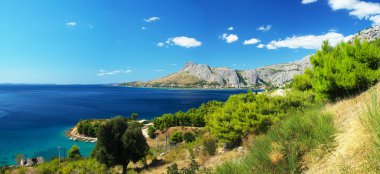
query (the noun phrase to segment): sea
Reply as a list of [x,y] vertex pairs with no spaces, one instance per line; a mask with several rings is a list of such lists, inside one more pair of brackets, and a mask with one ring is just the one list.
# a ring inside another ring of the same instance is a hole
[[227,100],[230,95],[235,94],[248,92],[245,90],[237,89],[232,90],[202,89],[167,89],[120,87],[107,85],[5,85],[0,85],[0,166],[16,164],[15,157],[17,154],[21,154],[28,158],[41,156],[48,160],[58,157],[59,152],[63,158],[67,152],[74,144],[80,147],[80,151],[83,156],[89,156],[96,143],[89,143],[70,140],[65,136],[65,132],[74,126],[80,119],[105,118],[110,118],[119,115],[128,116],[132,113],[139,113],[138,119],[145,119],[149,120],[166,113],[173,113],[181,110],[185,111],[193,107],[199,107],[202,103],[214,100],[223,101]]

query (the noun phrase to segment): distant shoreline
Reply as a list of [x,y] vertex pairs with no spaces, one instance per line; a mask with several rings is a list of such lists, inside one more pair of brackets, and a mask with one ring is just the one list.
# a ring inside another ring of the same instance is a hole
[[171,90],[209,90],[228,91],[238,91],[236,90],[246,91],[250,90],[260,92],[266,91],[264,89],[260,89],[244,88],[181,88],[163,87],[146,87],[128,86],[119,86],[115,85],[114,87],[118,87],[133,88],[150,89],[154,89]]
[[73,126],[75,127],[68,129],[70,130],[65,131],[65,136],[70,139],[74,141],[79,141],[91,143],[95,143],[97,140],[98,139],[94,137],[90,137],[84,136],[78,133],[77,130],[76,126]]

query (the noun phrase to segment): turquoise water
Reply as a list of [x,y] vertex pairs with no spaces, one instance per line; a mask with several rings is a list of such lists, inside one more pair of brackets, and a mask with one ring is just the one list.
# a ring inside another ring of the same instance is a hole
[[43,156],[47,160],[58,156],[58,145],[66,151],[74,144],[79,145],[82,155],[87,156],[90,154],[95,144],[70,140],[63,134],[81,119],[94,118],[109,118],[118,115],[129,115],[135,112],[140,114],[139,119],[151,119],[164,113],[186,110],[192,107],[197,107],[203,103],[212,100],[217,100],[224,101],[232,94],[246,92],[242,90],[187,90],[173,89],[169,90],[161,89],[133,88],[105,86],[99,85],[0,85],[0,165],[11,165],[15,163],[14,156],[17,154],[23,154],[27,157]]

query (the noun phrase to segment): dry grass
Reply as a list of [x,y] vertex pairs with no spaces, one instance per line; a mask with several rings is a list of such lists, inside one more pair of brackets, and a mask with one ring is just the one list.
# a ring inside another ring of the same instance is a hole
[[176,83],[179,85],[185,85],[200,81],[199,80],[199,79],[194,76],[188,74],[183,72],[179,73],[172,74],[168,76],[158,79],[150,81],[149,81],[146,83],[153,84],[157,83],[164,84],[171,84],[175,82]]
[[[349,174],[364,173],[369,173],[368,170],[370,164],[367,157],[370,155],[372,143],[371,136],[367,128],[363,124],[360,118],[368,98],[370,98],[370,92],[366,92],[351,99],[344,100],[334,104],[330,104],[326,106],[326,110],[334,114],[334,124],[338,131],[335,139],[336,147],[332,152],[330,152],[320,159],[305,158],[305,166],[310,169],[306,173],[320,174],[341,173]],[[378,93],[380,92],[380,83],[371,89]],[[315,152],[323,150],[323,148],[314,150]]]

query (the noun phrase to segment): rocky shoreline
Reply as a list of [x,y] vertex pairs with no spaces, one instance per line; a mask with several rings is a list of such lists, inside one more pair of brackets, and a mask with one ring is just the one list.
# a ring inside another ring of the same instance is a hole
[[79,134],[76,127],[74,127],[65,132],[65,135],[71,140],[76,141],[80,141],[92,143],[96,143],[97,142],[97,138],[93,137],[90,137]]

